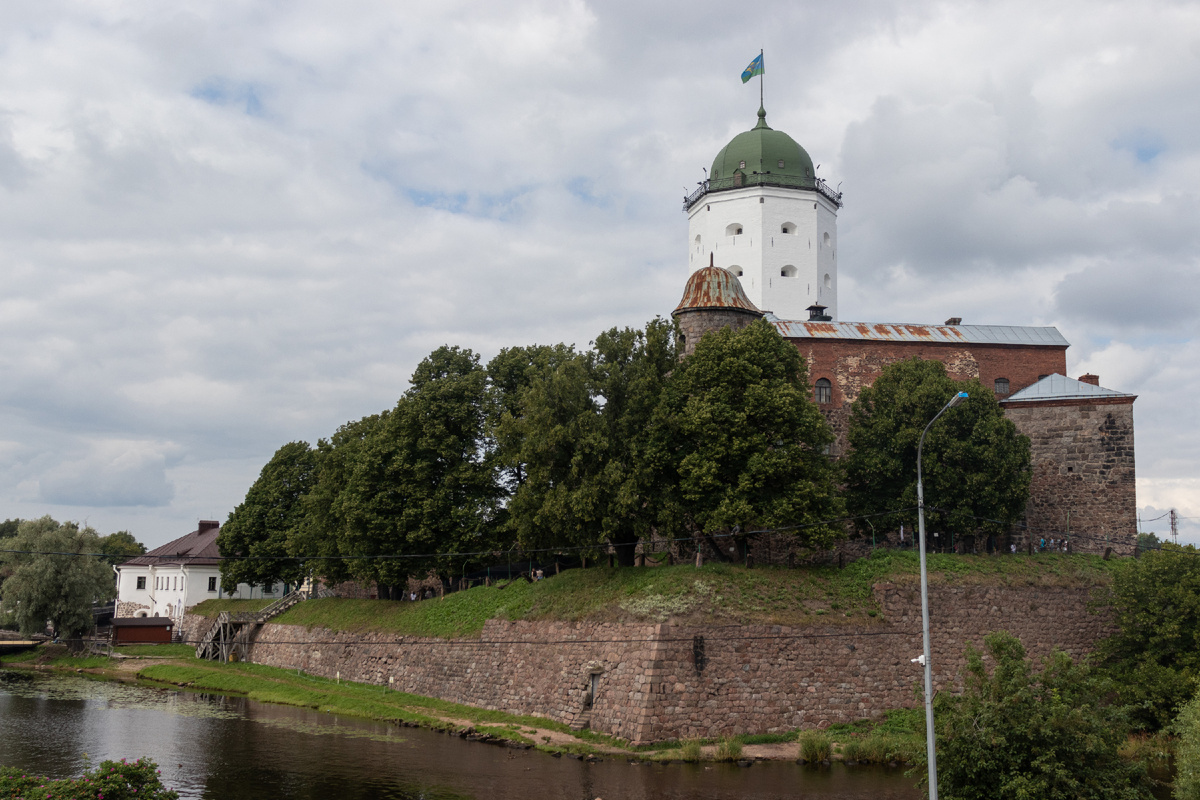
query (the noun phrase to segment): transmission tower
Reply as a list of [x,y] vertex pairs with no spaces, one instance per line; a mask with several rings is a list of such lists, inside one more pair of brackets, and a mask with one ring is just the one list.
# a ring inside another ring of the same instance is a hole
[[1171,535],[1173,539],[1173,543],[1177,545],[1177,538],[1178,534],[1177,527],[1177,512],[1173,507],[1169,513]]

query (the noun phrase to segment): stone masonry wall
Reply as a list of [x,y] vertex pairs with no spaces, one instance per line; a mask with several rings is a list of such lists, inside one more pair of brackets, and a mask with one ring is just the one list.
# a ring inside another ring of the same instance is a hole
[[719,330],[727,326],[736,331],[748,326],[760,318],[761,314],[735,309],[693,309],[675,313],[673,317],[677,320],[684,338],[684,348],[683,357],[691,355],[704,334],[713,331]]
[[1033,468],[1027,518],[1032,538],[1059,538],[1070,529],[1072,548],[1078,552],[1102,552],[1109,545],[1118,553],[1132,553],[1137,539],[1133,397],[1102,401],[1053,401],[1007,404],[1005,412],[1023,434],[1030,437]]
[[[909,661],[921,652],[919,587],[879,584],[874,589],[883,614],[867,623],[796,628],[776,626],[710,626],[488,621],[479,639],[449,640],[338,632],[275,624],[264,625],[250,653],[254,662],[368,683],[393,685],[396,689],[480,707],[543,716],[569,724],[581,713],[592,673],[599,675],[591,728],[638,742],[815,727],[875,716],[891,708],[918,705],[914,687],[921,679],[920,668]],[[1036,658],[1057,647],[1079,657],[1113,629],[1107,617],[1087,612],[1088,590],[1076,588],[931,586],[931,626],[936,688],[956,690],[967,642],[980,646],[986,633],[1004,628],[1017,635]]]

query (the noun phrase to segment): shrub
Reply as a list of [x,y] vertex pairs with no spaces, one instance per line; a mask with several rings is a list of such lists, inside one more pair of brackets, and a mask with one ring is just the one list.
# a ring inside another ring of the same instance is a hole
[[691,739],[683,742],[680,749],[680,756],[683,761],[690,762],[696,762],[701,760],[703,756],[702,746],[700,741],[696,739]]
[[109,800],[177,800],[179,794],[162,786],[156,764],[149,759],[140,759],[131,763],[124,760],[119,762],[105,761],[94,769],[85,772],[81,777],[55,780],[29,774],[15,768],[0,768],[0,797],[35,797],[51,800],[93,800],[99,796]]
[[1175,780],[1174,793],[1175,800],[1200,800],[1200,694],[1197,694],[1190,702],[1186,704],[1173,725],[1174,731],[1178,737],[1176,756],[1177,771]]
[[742,752],[742,743],[736,739],[726,738],[719,743],[715,757],[719,761],[735,761],[741,758]]
[[802,732],[800,736],[800,759],[809,762],[819,762],[831,760],[832,750],[832,740],[824,731],[811,730]]

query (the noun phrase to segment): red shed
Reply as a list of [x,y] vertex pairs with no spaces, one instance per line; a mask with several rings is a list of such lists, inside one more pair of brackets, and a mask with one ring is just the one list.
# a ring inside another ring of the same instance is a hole
[[172,642],[173,621],[166,617],[127,617],[123,618],[114,618],[112,622],[112,641],[115,645],[142,643],[168,643]]

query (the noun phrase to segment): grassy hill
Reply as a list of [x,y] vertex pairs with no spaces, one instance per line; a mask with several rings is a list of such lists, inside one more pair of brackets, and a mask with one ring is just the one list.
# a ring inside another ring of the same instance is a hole
[[[639,568],[595,568],[570,570],[533,584],[524,580],[448,594],[444,599],[413,602],[335,599],[312,600],[301,603],[274,620],[279,623],[352,631],[447,637],[477,636],[487,619],[622,622],[664,622],[719,624],[869,624],[879,613],[870,588],[877,582],[907,583],[919,581],[919,555],[909,552],[878,551],[870,558],[857,561],[840,570],[834,567],[792,569],[709,564],[698,569],[688,565]],[[929,556],[930,581],[934,584],[1097,586],[1107,583],[1114,562],[1087,555],[1044,554],[1033,556]],[[201,604],[198,613],[217,613]]]

